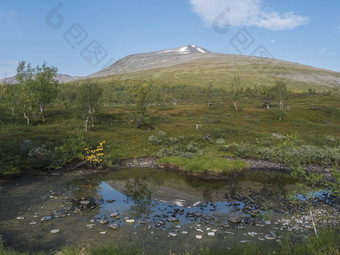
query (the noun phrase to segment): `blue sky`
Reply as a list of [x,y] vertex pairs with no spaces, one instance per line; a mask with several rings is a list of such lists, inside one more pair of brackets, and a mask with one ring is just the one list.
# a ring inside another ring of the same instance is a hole
[[[214,52],[233,54],[253,55],[272,56],[276,58],[333,70],[340,72],[340,0],[288,0],[284,1],[262,0],[149,0],[142,1],[122,0],[67,0],[59,1],[37,0],[1,0],[0,5],[0,78],[14,75],[18,61],[25,60],[35,65],[45,62],[58,68],[60,73],[75,75],[88,75],[101,69],[109,63],[127,55],[173,48],[191,44],[197,45]],[[86,51],[94,45],[98,47],[97,59],[89,59]]]

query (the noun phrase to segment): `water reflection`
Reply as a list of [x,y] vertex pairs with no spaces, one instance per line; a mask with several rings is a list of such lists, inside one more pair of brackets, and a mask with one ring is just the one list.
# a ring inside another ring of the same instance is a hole
[[[39,249],[45,245],[46,249],[55,249],[56,245],[64,246],[80,242],[96,244],[100,241],[122,243],[127,240],[131,240],[135,243],[145,242],[143,238],[148,238],[147,242],[150,247],[184,248],[189,249],[205,243],[214,246],[214,240],[220,244],[224,243],[226,237],[228,243],[234,242],[238,244],[248,233],[261,232],[264,236],[272,231],[276,225],[263,225],[260,229],[252,223],[261,221],[261,214],[270,213],[271,221],[282,218],[282,214],[274,210],[281,207],[286,193],[295,193],[295,180],[282,173],[267,171],[255,171],[246,173],[246,175],[224,181],[214,182],[209,182],[183,176],[156,169],[125,169],[102,174],[95,174],[83,177],[74,177],[62,176],[45,179],[40,183],[34,182],[24,187],[14,185],[6,194],[0,194],[2,203],[4,209],[0,215],[0,224],[5,237],[10,240],[13,245],[23,246],[27,244],[31,247]],[[242,219],[237,226],[231,226],[226,229],[230,216],[237,216]],[[203,233],[196,231],[198,224],[204,233],[204,239],[196,240],[195,235]],[[217,230],[216,237],[208,236],[208,228]],[[51,221],[40,221],[41,217],[52,215]],[[18,221],[16,218],[21,211],[26,220]],[[60,229],[60,233],[56,235],[49,233],[53,229]],[[169,232],[178,234],[177,239],[168,236]],[[109,224],[117,224],[118,229],[109,228]],[[134,220],[130,222],[124,221],[124,216]],[[111,217],[115,212],[118,217]],[[181,225],[180,230],[175,225]],[[32,226],[30,222],[37,222]],[[181,231],[189,233],[184,235]],[[254,236],[255,242],[258,236]]]
[[152,188],[152,186],[156,187],[155,186],[151,181],[152,185],[151,186],[149,178],[145,179],[137,178],[135,178],[131,180],[130,179],[126,181],[124,192],[125,193],[127,197],[131,198],[135,205],[132,209],[136,210],[137,209],[141,212],[147,213],[149,211],[151,203],[151,199],[154,188]]

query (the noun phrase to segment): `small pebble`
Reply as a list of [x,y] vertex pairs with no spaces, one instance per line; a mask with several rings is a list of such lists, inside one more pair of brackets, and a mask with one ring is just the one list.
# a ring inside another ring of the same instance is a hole
[[250,241],[248,240],[240,240],[240,243],[248,243]]
[[169,236],[172,237],[176,237],[177,235],[177,233],[171,232],[169,232]]
[[115,230],[119,228],[119,225],[115,223],[112,223],[107,226]]
[[53,218],[50,216],[46,216],[42,217],[41,221],[49,221]]

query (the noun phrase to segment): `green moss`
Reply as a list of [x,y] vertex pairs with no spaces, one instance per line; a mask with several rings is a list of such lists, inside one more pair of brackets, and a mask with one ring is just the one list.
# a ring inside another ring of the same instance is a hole
[[240,160],[229,160],[224,158],[214,157],[190,158],[186,158],[175,156],[173,157],[168,157],[159,159],[158,162],[162,164],[167,164],[174,165],[178,166],[181,170],[185,171],[189,171],[195,173],[210,173],[214,174],[231,173],[241,171],[247,168],[248,166],[247,162]]

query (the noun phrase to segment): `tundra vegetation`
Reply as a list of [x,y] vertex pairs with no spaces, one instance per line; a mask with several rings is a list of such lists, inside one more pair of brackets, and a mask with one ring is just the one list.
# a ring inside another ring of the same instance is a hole
[[[322,93],[311,89],[303,93],[297,93],[289,89],[289,80],[276,80],[272,86],[258,86],[243,88],[242,77],[236,76],[223,88],[215,88],[213,84],[198,86],[180,83],[171,83],[148,80],[118,80],[104,81],[95,79],[62,84],[58,84],[54,79],[57,69],[44,64],[35,68],[25,62],[21,62],[18,67],[17,76],[18,84],[2,84],[0,101],[1,143],[0,147],[1,175],[16,174],[34,169],[50,169],[54,167],[73,167],[84,156],[84,148],[94,147],[103,140],[107,141],[106,152],[101,164],[111,166],[118,159],[145,156],[153,156],[166,157],[177,156],[185,158],[202,157],[211,158],[225,156],[261,159],[288,164],[292,157],[298,158],[301,163],[329,166],[340,162],[340,98],[336,90]],[[242,100],[242,108],[238,105]]]
[[[312,88],[301,93],[290,89],[289,80],[277,80],[270,86],[254,86],[244,88],[242,76],[236,76],[223,87],[214,87],[212,83],[200,86],[183,83],[133,79],[125,80],[90,80],[59,84],[54,79],[57,69],[44,64],[35,68],[24,62],[20,62],[17,71],[18,84],[1,83],[0,106],[0,176],[5,177],[15,176],[21,173],[29,173],[34,170],[69,169],[86,164],[91,167],[112,167],[118,159],[155,156],[159,157],[159,163],[177,165],[181,170],[208,174],[225,173],[245,170],[247,163],[241,159],[259,159],[282,163],[291,168],[295,177],[299,178],[303,190],[307,187],[325,188],[338,197],[339,193],[340,131],[340,97],[336,89],[324,92],[320,92]],[[339,229],[320,230],[314,226],[316,237],[310,237],[302,242],[293,246],[289,241],[283,243],[277,254],[292,254],[299,249],[300,254],[337,254]],[[313,165],[332,168],[331,181],[326,181],[323,176],[311,174],[304,170],[304,165]],[[91,254],[118,254],[123,250],[111,246],[107,251],[102,248],[85,251]],[[249,247],[241,254],[250,254],[259,253],[259,247]],[[67,249],[60,254],[77,254],[78,250]],[[145,252],[137,248],[127,252],[136,254]],[[17,254],[2,248],[0,254]],[[202,254],[222,254],[214,251],[202,251]],[[313,207],[313,196],[308,192],[308,200]],[[233,157],[239,160],[230,161],[225,157]]]

